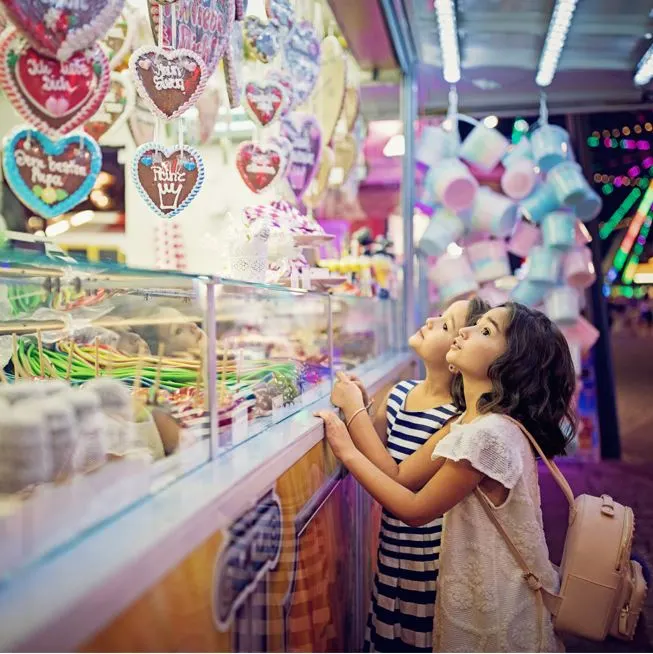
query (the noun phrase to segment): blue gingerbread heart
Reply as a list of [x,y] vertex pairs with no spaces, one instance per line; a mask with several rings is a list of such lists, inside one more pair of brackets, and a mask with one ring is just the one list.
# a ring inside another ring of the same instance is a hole
[[101,170],[102,156],[100,147],[94,139],[83,133],[72,135],[53,141],[41,132],[26,128],[17,128],[5,139],[3,154],[3,168],[7,182],[20,201],[37,214],[47,219],[55,218],[71,210],[88,197]]

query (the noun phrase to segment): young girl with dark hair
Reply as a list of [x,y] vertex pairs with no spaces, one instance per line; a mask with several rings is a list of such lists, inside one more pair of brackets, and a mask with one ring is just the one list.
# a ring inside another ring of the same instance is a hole
[[[382,513],[376,569],[366,630],[364,650],[374,652],[431,652],[436,579],[438,574],[442,521],[438,519],[419,526],[409,526],[384,509]],[[445,424],[464,409],[460,375],[453,375],[445,357],[459,330],[465,325],[473,324],[490,307],[480,299],[454,302],[440,317],[430,318],[409,340],[409,345],[425,366],[426,376],[423,381],[403,381],[394,386],[380,405],[374,418],[358,415],[352,427],[353,438],[360,434],[374,439],[375,443],[397,465],[422,445]],[[362,391],[364,407],[368,405],[367,394],[357,378],[341,375],[350,383],[356,384]]]
[[334,413],[325,411],[316,414],[325,420],[326,434],[335,454],[375,499],[400,520],[414,527],[446,515],[435,614],[433,647],[436,651],[501,652],[559,651],[550,616],[544,612],[507,545],[484,510],[477,493],[481,492],[545,588],[558,592],[558,575],[550,562],[542,524],[536,459],[529,443],[512,418],[529,430],[548,457],[564,453],[567,439],[562,425],[576,422],[569,408],[575,385],[573,363],[565,338],[546,316],[516,303],[487,311],[474,326],[462,328],[447,353],[447,362],[462,374],[466,411],[447,429],[440,430],[424,446],[398,464],[366,434],[354,435],[362,401],[359,388],[342,376],[334,389],[334,403],[342,409],[353,435]]

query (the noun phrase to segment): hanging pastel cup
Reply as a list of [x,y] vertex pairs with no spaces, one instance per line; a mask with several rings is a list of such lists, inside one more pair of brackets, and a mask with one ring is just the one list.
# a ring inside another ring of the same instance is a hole
[[456,159],[446,159],[435,166],[433,176],[436,196],[442,205],[453,212],[462,211],[472,206],[478,189],[478,183],[467,167],[460,161]]
[[526,275],[526,279],[532,282],[547,285],[552,285],[558,282],[560,275],[562,260],[562,255],[559,251],[541,246],[537,246],[531,249],[528,260],[528,266]]
[[600,336],[600,332],[593,324],[588,321],[581,315],[574,324],[566,325],[562,325],[561,329],[569,342],[575,342],[579,344],[583,352],[588,352],[595,344]]
[[588,222],[597,216],[601,209],[602,203],[599,197],[591,187],[583,174],[581,167],[576,162],[563,162],[551,170],[547,177],[547,183],[552,187],[559,202],[573,209],[579,218],[584,222]]
[[534,307],[540,304],[544,298],[547,292],[547,288],[545,285],[531,282],[525,278],[517,284],[511,293],[511,301],[530,307]]
[[462,220],[458,216],[443,208],[440,208],[436,210],[419,242],[418,249],[429,256],[439,256],[443,254],[451,243],[455,242],[461,238],[465,231],[465,226]]
[[486,233],[502,238],[511,234],[517,219],[517,207],[514,202],[502,194],[494,191],[488,187],[481,187],[477,192],[472,211],[471,220],[471,229],[479,232]]
[[510,199],[521,200],[527,197],[532,191],[535,186],[537,179],[533,163],[530,159],[524,158],[522,159],[511,160],[509,164],[504,164],[505,169],[501,178],[501,187],[503,191]]
[[416,201],[415,206],[426,215],[432,216],[437,204],[437,199],[435,195],[435,187],[433,175],[433,169],[429,169],[424,178],[422,191],[419,199]]
[[575,226],[575,241],[577,246],[586,245],[592,242],[592,237],[589,232],[586,226],[579,220],[577,220]]
[[508,149],[510,142],[498,130],[488,127],[482,123],[474,121],[475,125],[470,133],[463,142],[460,149],[460,157],[470,163],[487,172],[491,171],[498,165]]
[[476,281],[481,284],[511,275],[511,269],[507,253],[506,244],[504,240],[482,240],[464,248],[473,269]]
[[522,200],[519,205],[521,213],[534,223],[539,224],[544,217],[551,212],[560,208],[561,204],[556,195],[552,187],[547,183],[540,186],[530,195]]
[[532,223],[524,220],[520,220],[516,224],[511,237],[508,243],[507,251],[521,258],[526,258],[533,247],[542,243],[542,235],[540,229]]
[[493,283],[489,283],[483,285],[478,292],[478,297],[488,303],[492,307],[496,307],[506,303],[511,299],[509,293],[502,289],[497,288]]
[[557,211],[549,214],[542,220],[541,227],[543,240],[543,244],[547,247],[565,251],[575,246],[575,223],[576,219],[574,214],[567,211]]
[[569,135],[565,129],[555,125],[543,124],[532,133],[530,139],[534,159],[542,172],[547,173],[560,163],[567,161],[571,150],[569,139]]
[[530,142],[528,138],[522,138],[517,144],[510,147],[502,159],[502,162],[505,168],[510,167],[514,162],[526,159],[533,161],[532,150]]
[[416,163],[418,168],[425,169],[433,167],[440,163],[443,159],[456,157],[459,149],[459,136],[457,132],[444,130],[441,126],[429,126],[423,128],[416,151]]
[[566,286],[560,286],[549,291],[544,300],[545,313],[551,320],[557,324],[563,324],[570,325],[575,323],[578,319],[580,315],[580,309],[577,289]]
[[588,288],[596,281],[596,274],[591,251],[587,246],[581,246],[573,249],[566,253],[563,264],[563,275],[566,283],[575,288],[583,289]]
[[452,301],[468,294],[478,292],[478,286],[471,266],[467,257],[463,254],[455,256],[447,253],[439,257],[429,273],[430,280],[437,286],[441,305],[447,305]]

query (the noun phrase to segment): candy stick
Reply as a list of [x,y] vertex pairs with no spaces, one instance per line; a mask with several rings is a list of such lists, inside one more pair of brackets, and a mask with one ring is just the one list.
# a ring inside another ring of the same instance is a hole
[[165,343],[160,343],[158,347],[158,362],[155,375],[155,381],[153,386],[150,397],[153,404],[157,404],[157,398],[159,390],[161,378],[161,370],[162,366],[165,347]]
[[68,345],[69,349],[68,352],[66,372],[65,381],[70,384],[72,369],[73,354],[74,350],[72,341],[69,341]]
[[43,350],[42,331],[38,329],[37,334],[37,340],[39,360],[39,374],[40,378],[44,378],[44,355]]

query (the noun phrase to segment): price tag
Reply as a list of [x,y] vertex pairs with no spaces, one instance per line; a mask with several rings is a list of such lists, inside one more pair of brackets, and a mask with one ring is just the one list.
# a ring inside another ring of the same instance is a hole
[[247,439],[248,435],[248,420],[247,407],[242,404],[236,407],[232,415],[233,416],[232,429],[232,444],[240,443]]

